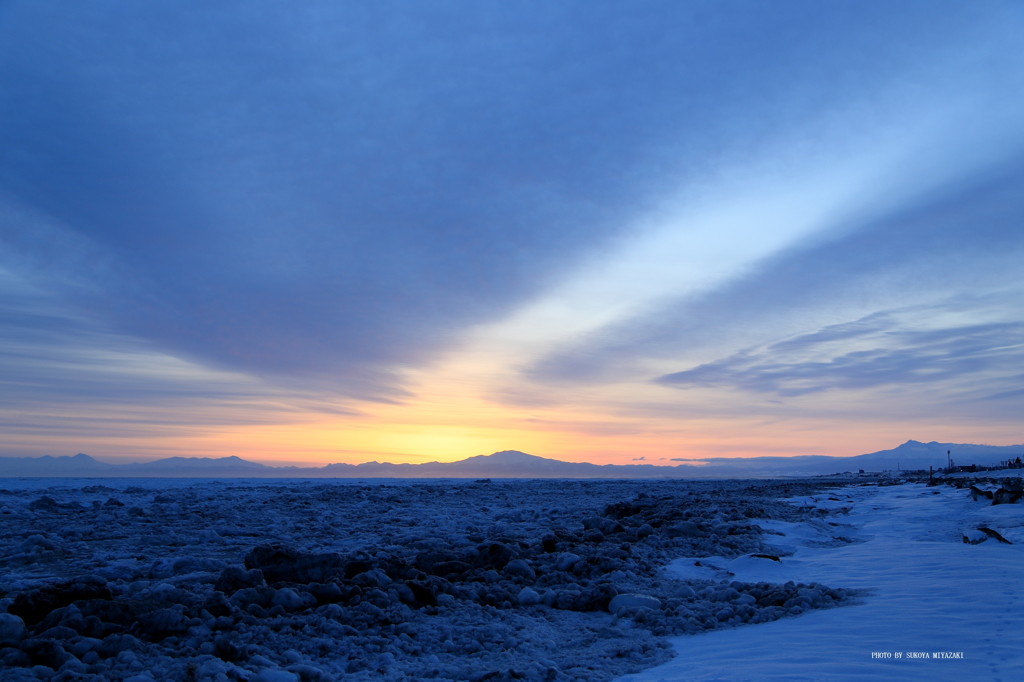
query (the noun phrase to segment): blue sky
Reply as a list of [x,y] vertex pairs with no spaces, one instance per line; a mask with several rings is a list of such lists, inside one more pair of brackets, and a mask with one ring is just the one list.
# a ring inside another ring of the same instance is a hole
[[0,2],[0,404],[4,454],[256,454],[276,460],[451,459],[506,448],[601,461],[711,454],[857,454],[909,438],[1017,443],[1024,351],[1024,52],[1024,7],[1014,2],[380,2],[70,3]]

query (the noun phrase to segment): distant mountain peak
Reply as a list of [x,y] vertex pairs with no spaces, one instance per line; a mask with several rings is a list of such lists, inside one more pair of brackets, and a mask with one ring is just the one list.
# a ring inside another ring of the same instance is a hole
[[506,461],[529,461],[543,458],[516,450],[503,450],[484,457],[494,458]]

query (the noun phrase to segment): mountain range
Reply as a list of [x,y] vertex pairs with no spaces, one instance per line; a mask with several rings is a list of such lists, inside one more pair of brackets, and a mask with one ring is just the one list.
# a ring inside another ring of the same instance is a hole
[[806,476],[845,472],[941,468],[947,465],[947,452],[957,464],[991,465],[1024,455],[1024,445],[999,446],[909,441],[895,448],[852,457],[836,457],[820,455],[781,457],[721,458],[703,460],[674,460],[672,465],[631,464],[625,465],[600,465],[556,460],[514,451],[504,451],[453,462],[431,462],[419,464],[400,464],[369,462],[356,465],[337,463],[320,467],[270,466],[233,456],[218,458],[193,458],[175,457],[140,463],[113,464],[100,461],[88,455],[0,458],[0,477],[69,477],[276,478],[744,478]]

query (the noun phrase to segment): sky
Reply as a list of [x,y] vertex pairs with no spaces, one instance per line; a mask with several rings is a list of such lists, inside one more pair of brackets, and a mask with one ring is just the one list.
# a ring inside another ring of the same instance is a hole
[[107,461],[233,455],[270,463],[450,461],[509,448],[569,461],[620,463],[769,455],[857,455],[913,440],[1015,444],[1024,435],[1024,49],[1024,6],[1014,1],[757,0],[333,2],[155,0],[145,3],[0,0],[0,456],[87,453]]

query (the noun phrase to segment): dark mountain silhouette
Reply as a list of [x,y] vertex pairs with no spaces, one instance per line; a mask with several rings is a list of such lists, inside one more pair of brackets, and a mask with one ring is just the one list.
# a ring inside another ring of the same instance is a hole
[[1024,455],[1024,445],[999,446],[932,442],[926,443],[909,440],[895,448],[851,457],[810,456],[735,458],[720,458],[704,460],[709,463],[701,468],[703,475],[735,477],[739,475],[764,476],[816,475],[848,471],[856,472],[860,470],[872,472],[903,470],[926,470],[931,466],[937,470],[947,466],[947,451],[957,465],[977,464],[984,466],[996,465],[1002,461]]
[[0,476],[10,477],[61,476],[73,477],[82,476],[114,476],[118,470],[117,465],[100,462],[83,453],[72,456],[52,456],[9,458],[0,458]]
[[181,477],[212,478],[601,478],[727,478],[804,476],[846,472],[940,468],[946,466],[948,451],[956,464],[992,465],[1024,454],[1024,445],[1002,446],[909,441],[895,448],[853,457],[835,457],[819,455],[784,457],[723,458],[701,460],[674,460],[672,465],[631,464],[625,465],[603,465],[562,461],[515,451],[504,451],[453,462],[430,462],[421,464],[368,462],[357,465],[338,463],[318,467],[270,466],[233,456],[218,458],[173,457],[147,462],[124,464],[103,463],[87,455],[0,458],[0,477]]

